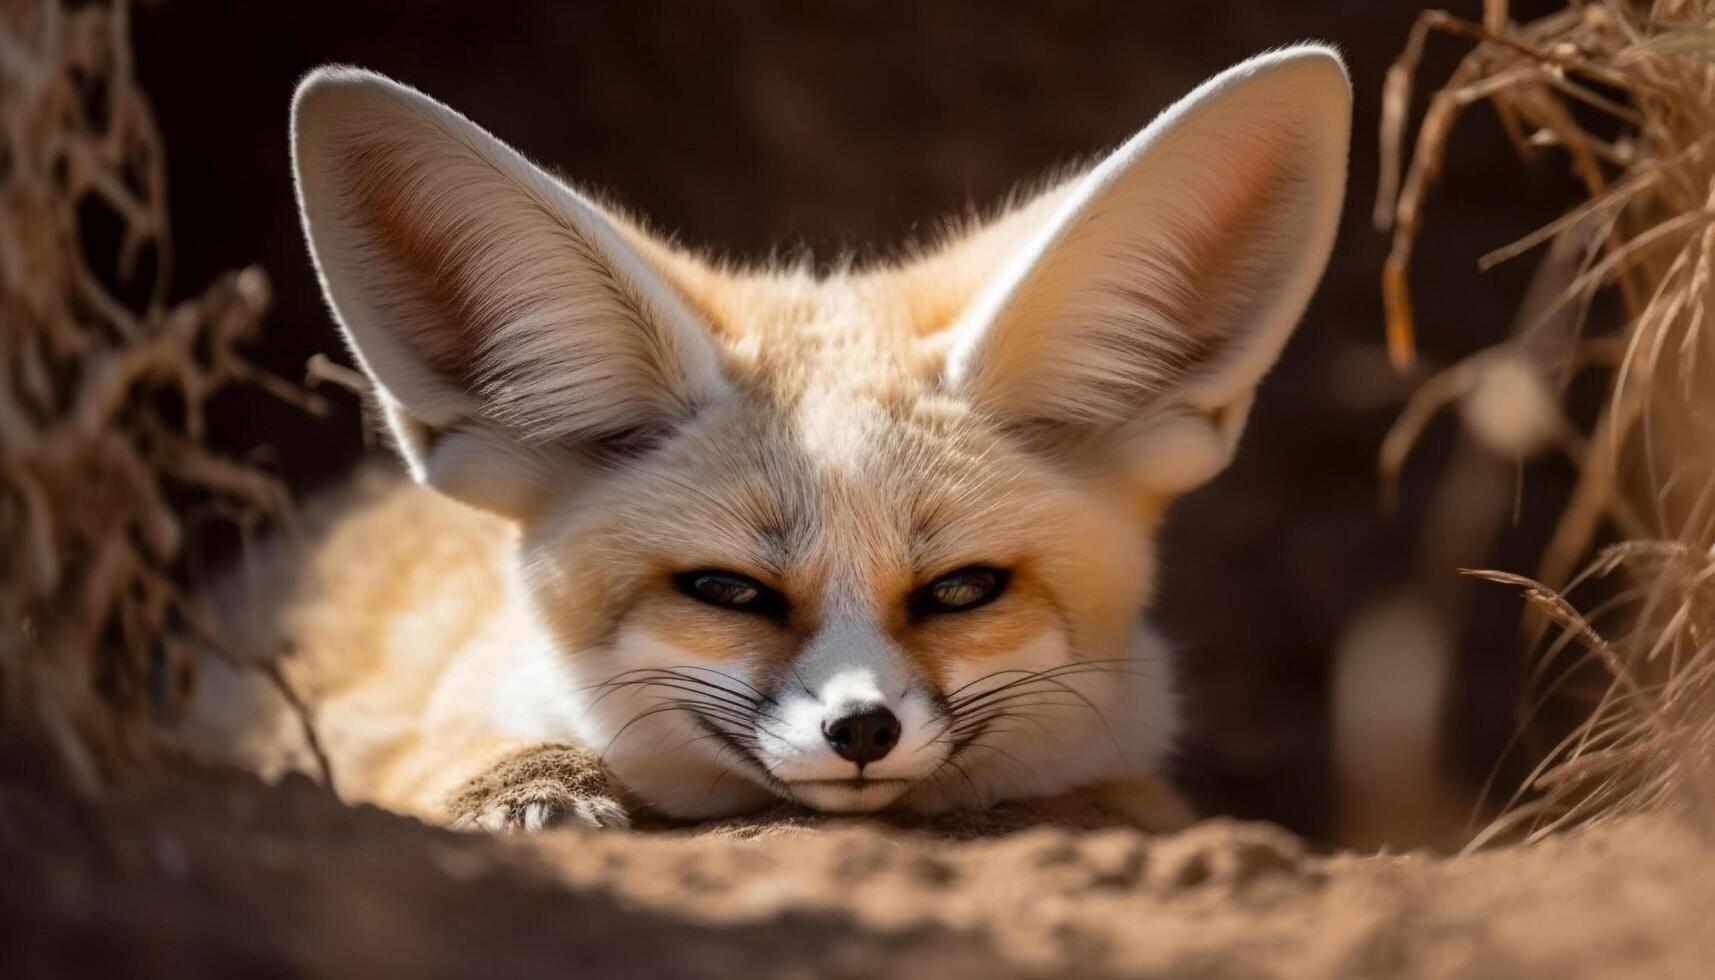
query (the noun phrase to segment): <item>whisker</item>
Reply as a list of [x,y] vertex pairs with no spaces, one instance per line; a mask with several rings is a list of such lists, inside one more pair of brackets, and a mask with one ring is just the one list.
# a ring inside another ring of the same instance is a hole
[[1026,765],[1013,754],[1002,749],[992,743],[978,740],[969,744],[968,751],[985,750],[997,753],[1017,766],[1027,775],[1034,778],[1037,774],[1035,769]]
[[1015,674],[1023,674],[1015,680],[961,697],[952,696],[948,698],[948,705],[953,711],[961,710],[989,698],[1027,684],[1086,673],[1106,673],[1129,674],[1146,678],[1150,676],[1149,672],[1112,666],[1116,664],[1134,664],[1131,660],[1112,659],[1097,661],[1078,661],[1036,671],[1027,671],[1016,669],[997,671],[978,678],[951,693],[955,695],[986,679]]
[[[591,690],[607,688],[596,700],[595,704],[615,691],[629,687],[664,686],[673,686],[688,693],[700,693],[676,685],[688,684],[718,694],[730,703],[750,709],[760,706],[761,702],[738,691],[698,678],[687,677],[665,669],[648,668],[624,673],[599,683],[590,685],[585,688]],[[641,677],[631,676],[640,673],[648,675]]]
[[907,792],[907,797],[913,796],[918,793],[935,785],[939,780],[942,773],[949,768],[946,759],[942,761],[931,773],[911,786]]
[[[650,667],[623,673],[598,684],[590,685],[590,689],[607,688],[604,692],[586,706],[585,716],[605,699],[614,693],[628,688],[643,689],[663,688],[687,695],[687,700],[701,707],[713,708],[717,705],[744,718],[744,724],[754,720],[760,725],[761,704],[737,692],[694,678],[688,679],[671,672]],[[687,687],[675,681],[688,680],[699,686]],[[647,674],[641,677],[631,676],[640,673]],[[663,674],[671,680],[662,680]]]
[[699,665],[685,665],[678,669],[689,670],[697,670],[707,672],[742,686],[755,694],[757,700],[765,701],[771,704],[779,704],[774,698],[760,689],[738,677],[716,669]]
[[993,712],[985,713],[962,724],[949,733],[953,742],[966,738],[970,731],[979,729],[993,721],[1005,718],[1015,718],[1031,722],[1045,735],[1051,735],[1052,731],[1035,715],[1024,711],[998,710]]
[[972,737],[972,733],[992,726],[993,722],[1006,719],[1015,719],[1029,723],[1046,736],[1052,736],[1053,732],[1038,713],[1026,710],[1030,705],[1019,708],[987,712],[966,720],[952,729],[944,740],[950,745]]
[[598,758],[605,762],[607,754],[622,736],[633,726],[648,718],[661,714],[674,711],[686,711],[685,707],[677,705],[658,705],[650,708],[633,717],[614,734],[603,749]]
[[945,762],[961,775],[971,792],[973,806],[981,808],[983,804],[982,795],[966,769],[957,763],[955,755],[949,755]]
[[[1002,709],[1005,705],[1014,704],[1023,699],[1037,698],[1042,699],[1057,692],[1036,690],[1032,686],[1010,693],[1006,697],[983,703],[951,713],[952,717],[959,718],[968,717],[983,711]],[[1056,705],[1063,707],[1080,707],[1077,702],[1040,700],[1030,703],[1040,706]]]
[[722,781],[741,765],[745,764],[746,760],[737,759],[722,770],[711,783],[703,801],[703,806],[707,804]]
[[1086,696],[1067,685],[1057,680],[1052,680],[1051,683],[1082,701],[1096,717],[1102,726],[1109,741],[1115,749],[1118,760],[1123,764],[1126,759],[1126,754],[1113,731],[1104,712],[1092,701]]
[[777,778],[756,755],[755,742],[753,738],[748,739],[750,747],[745,744],[745,739],[723,729],[706,719],[702,719],[701,723],[726,743],[731,746],[738,757],[735,767],[740,763],[748,765],[753,771],[758,780],[782,797],[796,805],[801,805],[795,792],[789,784]]
[[950,710],[957,711],[964,710],[988,700],[1046,680],[1053,676],[1052,671],[1020,672],[1020,676],[1007,682],[947,701]]
[[[644,675],[650,677],[666,676],[748,698],[751,696],[741,691],[714,683],[704,678],[684,674],[686,670],[693,669],[692,664],[681,667],[669,667],[653,666],[633,668],[613,674],[606,680],[586,685],[586,689],[606,686]],[[710,671],[716,674],[738,682],[738,679],[717,671]]]
[[933,722],[940,722],[942,726],[941,730],[926,740],[913,751],[913,755],[919,754],[929,746],[939,743],[954,727],[956,723],[952,716],[943,714],[934,719]]
[[603,700],[620,691],[633,688],[645,689],[654,685],[652,681],[644,680],[610,681],[597,685],[591,685],[589,689],[608,688],[603,693],[588,703],[585,708],[582,717],[587,717],[590,711],[594,710]]
[[761,729],[773,737],[784,741],[783,737],[762,725],[759,716],[741,712],[716,705],[703,704],[692,699],[677,698],[673,699],[662,699],[659,703],[678,706],[705,716],[725,721],[742,729],[753,726]]
[[819,700],[799,673],[797,665],[795,663],[791,665],[793,673],[804,693],[813,700]]
[[[769,703],[777,704],[775,699],[734,675],[699,665],[686,665],[676,668],[660,668],[661,672],[669,674],[679,680],[708,688],[753,704]],[[699,677],[688,676],[683,672],[692,670],[701,671],[732,682],[747,690],[742,690]]]
[[639,690],[652,691],[657,688],[667,691],[678,692],[679,697],[674,697],[664,694],[654,694],[652,703],[686,703],[712,710],[719,710],[747,717],[755,713],[752,708],[710,698],[695,690],[689,690],[670,684],[637,684]]

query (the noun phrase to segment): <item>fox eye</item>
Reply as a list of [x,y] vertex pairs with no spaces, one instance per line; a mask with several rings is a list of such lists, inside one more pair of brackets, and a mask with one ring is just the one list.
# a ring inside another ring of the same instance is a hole
[[1009,574],[1006,570],[985,566],[969,566],[954,571],[937,579],[920,589],[912,598],[912,605],[919,614],[958,612],[974,609],[993,601],[1003,593],[1009,580]]
[[700,570],[676,575],[675,583],[680,592],[693,599],[712,605],[736,611],[766,615],[772,618],[784,618],[787,603],[781,594],[742,574],[711,570]]

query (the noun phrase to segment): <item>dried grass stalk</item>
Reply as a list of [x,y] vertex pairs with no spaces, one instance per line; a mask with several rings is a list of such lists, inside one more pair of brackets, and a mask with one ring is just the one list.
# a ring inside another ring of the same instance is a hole
[[[1388,78],[1382,126],[1384,164],[1375,218],[1394,238],[1383,281],[1390,351],[1401,365],[1412,360],[1415,333],[1407,277],[1411,250],[1458,114],[1479,102],[1495,107],[1515,145],[1528,157],[1547,147],[1563,151],[1589,198],[1558,221],[1484,257],[1483,267],[1518,257],[1546,242],[1586,241],[1575,275],[1508,338],[1434,383],[1453,399],[1477,388],[1483,364],[1520,356],[1562,387],[1580,370],[1609,363],[1611,394],[1591,430],[1556,440],[1580,468],[1577,485],[1534,579],[1498,572],[1475,573],[1520,587],[1545,626],[1561,627],[1535,669],[1549,690],[1595,665],[1609,681],[1594,696],[1587,721],[1543,759],[1526,788],[1538,794],[1477,838],[1479,844],[1521,825],[1538,835],[1586,819],[1675,802],[1706,818],[1715,817],[1715,462],[1715,281],[1715,0],[1608,0],[1575,4],[1533,23],[1512,24],[1505,0],[1488,0],[1481,25],[1436,10],[1423,14]],[[1400,167],[1413,76],[1428,38],[1436,32],[1475,41],[1447,84],[1432,96],[1407,167]],[[1603,289],[1617,292],[1624,314],[1609,335],[1581,336],[1591,300]],[[1581,614],[1570,598],[1584,581],[1624,573],[1623,590],[1597,610]],[[1625,538],[1575,577],[1605,519]],[[1580,334],[1574,343],[1532,343],[1570,310]],[[1389,447],[1394,466],[1409,446],[1408,431]]]
[[[6,373],[0,384],[0,723],[6,735],[45,739],[77,782],[92,789],[108,767],[149,750],[154,717],[174,708],[189,688],[194,661],[172,634],[195,618],[176,572],[185,543],[187,502],[246,524],[286,514],[290,500],[282,484],[252,465],[219,455],[204,445],[209,398],[229,384],[260,384],[284,393],[291,387],[247,364],[236,351],[256,330],[269,302],[269,280],[255,267],[222,277],[197,298],[169,306],[170,246],[163,149],[149,106],[131,71],[128,3],[63,5],[57,0],[10,0],[0,4],[0,366]],[[89,209],[110,212],[119,227],[116,264],[101,261],[96,242],[86,240]]]

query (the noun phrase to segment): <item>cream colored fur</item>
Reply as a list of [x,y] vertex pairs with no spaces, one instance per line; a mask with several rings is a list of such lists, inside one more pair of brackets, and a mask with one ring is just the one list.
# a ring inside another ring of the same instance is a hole
[[[683,252],[548,175],[445,105],[373,73],[337,68],[313,72],[294,101],[294,150],[306,235],[330,303],[362,367],[375,381],[397,444],[420,488],[371,476],[342,502],[321,505],[300,554],[285,546],[230,584],[233,633],[254,647],[289,646],[288,675],[311,702],[343,793],[440,820],[454,790],[521,746],[572,742],[598,754],[634,800],[681,818],[742,812],[784,797],[824,810],[939,809],[1112,788],[1116,799],[1160,801],[1159,772],[1178,726],[1167,651],[1143,622],[1154,581],[1153,535],[1169,500],[1211,478],[1230,460],[1256,388],[1302,314],[1331,247],[1344,187],[1350,92],[1336,55],[1308,45],[1257,57],[1208,81],[1093,168],[906,262],[851,272],[732,268]],[[198,738],[260,766],[303,766],[303,745],[288,716],[242,675],[215,673],[197,715]],[[854,706],[885,706],[900,722],[893,750],[860,767],[831,750],[827,726]],[[699,603],[674,584],[700,568],[736,572],[779,592],[784,610],[772,617]],[[1006,589],[980,609],[926,613],[918,598],[929,582],[969,565],[1006,570]]]

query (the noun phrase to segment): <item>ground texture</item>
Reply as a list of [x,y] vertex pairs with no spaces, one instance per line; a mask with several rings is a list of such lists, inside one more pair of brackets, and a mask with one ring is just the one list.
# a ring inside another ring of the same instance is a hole
[[1032,824],[1039,816],[1014,808],[924,827],[818,822],[792,813],[698,829],[647,833],[570,830],[505,837],[447,832],[370,808],[346,808],[304,779],[269,787],[245,777],[169,771],[119,787],[96,805],[15,771],[0,779],[0,976],[14,978],[93,976],[817,976],[1531,977],[1707,977],[1715,953],[1708,909],[1715,907],[1715,864],[1706,843],[1674,822],[1638,817],[1531,847],[1468,857],[1314,855],[1273,826],[1212,820],[1172,837],[1152,838],[1091,814],[1086,826]]

